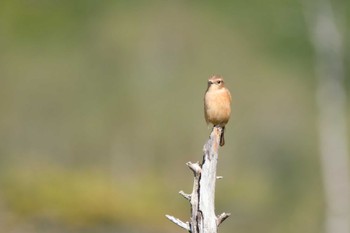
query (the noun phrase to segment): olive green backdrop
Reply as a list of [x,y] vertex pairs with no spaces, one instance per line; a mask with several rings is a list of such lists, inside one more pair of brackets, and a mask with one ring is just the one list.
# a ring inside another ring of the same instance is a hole
[[[187,221],[190,215],[189,204],[177,193],[180,189],[189,192],[192,188],[192,174],[185,162],[202,160],[202,147],[210,132],[203,118],[203,97],[210,74],[219,74],[224,77],[233,97],[233,114],[226,131],[226,144],[220,151],[218,173],[225,178],[217,182],[216,201],[217,212],[231,212],[232,216],[220,226],[219,232],[270,233],[322,232],[324,227],[324,194],[319,160],[316,94],[317,79],[314,74],[314,52],[309,39],[301,1],[285,0],[253,1],[67,1],[17,1],[3,0],[0,4],[0,214],[1,232],[46,232],[137,233],[178,232],[184,231],[165,219],[164,214],[170,214]],[[335,9],[339,14],[339,20],[348,19],[349,2],[333,1]],[[344,34],[345,47],[349,48],[348,34]],[[345,84],[348,91],[350,84],[347,78]],[[345,53],[347,64],[349,57],[348,49]]]

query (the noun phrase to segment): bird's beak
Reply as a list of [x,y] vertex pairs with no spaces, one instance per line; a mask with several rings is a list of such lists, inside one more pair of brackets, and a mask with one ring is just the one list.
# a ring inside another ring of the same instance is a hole
[[212,81],[208,81],[208,85],[210,85],[214,83]]

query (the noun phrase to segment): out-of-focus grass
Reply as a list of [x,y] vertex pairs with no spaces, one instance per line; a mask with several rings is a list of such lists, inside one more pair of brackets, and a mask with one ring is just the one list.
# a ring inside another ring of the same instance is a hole
[[137,185],[131,184],[120,184],[107,175],[95,170],[90,170],[70,171],[52,166],[48,169],[43,167],[17,167],[12,169],[1,177],[1,196],[6,204],[5,206],[18,221],[47,221],[70,226],[83,227],[107,224],[112,224],[131,225],[136,222],[141,225],[148,223],[157,224],[159,217],[154,217],[162,213],[162,208],[157,204],[162,201],[161,195],[164,191],[160,190],[160,183],[149,177],[141,177]]

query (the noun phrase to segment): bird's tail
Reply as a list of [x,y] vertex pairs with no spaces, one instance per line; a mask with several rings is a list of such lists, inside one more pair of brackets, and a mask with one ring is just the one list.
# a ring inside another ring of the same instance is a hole
[[224,127],[223,125],[222,130],[220,137],[220,145],[221,147],[224,146],[225,142],[224,136],[225,126]]

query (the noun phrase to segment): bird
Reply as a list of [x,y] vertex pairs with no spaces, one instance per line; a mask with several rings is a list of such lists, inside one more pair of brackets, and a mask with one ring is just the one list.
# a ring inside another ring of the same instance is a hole
[[204,96],[204,114],[207,125],[209,125],[210,122],[214,127],[218,126],[222,128],[222,132],[220,136],[220,146],[224,146],[225,143],[224,134],[225,127],[228,122],[230,118],[231,112],[231,101],[232,101],[230,92],[225,86],[224,80],[222,76],[216,75],[212,75],[208,80],[208,86]]

